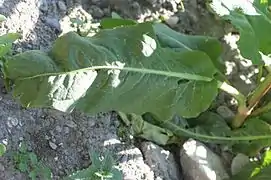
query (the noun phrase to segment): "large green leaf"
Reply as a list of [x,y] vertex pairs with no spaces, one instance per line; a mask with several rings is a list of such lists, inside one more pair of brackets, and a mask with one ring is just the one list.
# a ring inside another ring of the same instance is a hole
[[164,47],[174,49],[174,50],[179,51],[199,50],[205,52],[211,59],[216,68],[222,72],[224,72],[225,67],[223,62],[221,58],[222,47],[218,40],[216,38],[205,36],[195,36],[183,34],[175,31],[165,25],[160,23],[156,23],[155,25],[154,23],[154,29],[159,41],[163,48]]
[[264,121],[258,118],[253,118],[246,120],[243,127],[236,130],[232,130],[222,118],[218,114],[207,112],[202,114],[197,118],[186,120],[182,118],[174,118],[170,120],[162,121],[153,118],[151,114],[147,113],[143,115],[144,120],[152,124],[169,130],[177,136],[187,137],[191,137],[205,142],[212,143],[227,144],[228,146],[232,146],[233,150],[235,151],[244,153],[248,155],[255,155],[263,148],[271,145],[271,126]]
[[246,58],[251,60],[255,64],[261,64],[262,60],[261,53],[266,56],[271,54],[271,38],[270,34],[271,30],[271,20],[270,5],[270,1],[264,0],[254,0],[253,3],[249,0],[237,0],[233,1],[225,0],[213,0],[209,5],[218,15],[222,16],[225,20],[230,20],[233,25],[239,30],[240,34],[240,40],[238,41],[238,45],[242,56]]
[[114,110],[129,113],[142,114],[146,112],[150,112],[162,119],[168,119],[175,113],[184,117],[193,117],[198,116],[201,112],[206,110],[217,95],[217,82],[212,78],[216,71],[209,56],[204,52],[195,50],[176,52],[168,48],[162,48],[158,42],[155,33],[151,24],[147,23],[131,26],[121,27],[108,30],[102,30],[93,37],[81,37],[75,33],[71,32],[57,39],[49,55],[40,51],[29,51],[15,56],[7,60],[4,65],[4,70],[5,78],[13,80],[15,85],[13,93],[15,97],[19,98],[22,105],[29,107],[51,107],[63,111],[71,111],[75,108],[79,109],[87,113],[94,113]]
[[[186,51],[199,50],[205,52],[210,57],[217,69],[223,72],[225,68],[221,58],[220,58],[222,50],[221,44],[219,42],[216,38],[214,38],[206,36],[195,36],[183,34],[175,31],[170,28],[164,24],[160,23],[153,23],[154,30],[157,37],[161,46],[165,48],[169,48],[173,49],[177,51]],[[128,26],[136,24],[136,22],[132,20],[127,19],[111,18],[106,18],[101,21],[101,27],[105,29],[109,29],[121,26]]]

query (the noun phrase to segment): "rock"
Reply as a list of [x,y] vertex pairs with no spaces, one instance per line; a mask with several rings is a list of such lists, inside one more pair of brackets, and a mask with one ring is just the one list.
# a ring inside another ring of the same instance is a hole
[[46,17],[45,19],[45,23],[50,26],[50,27],[55,29],[60,32],[61,32],[61,27],[59,22],[57,18],[50,17]]
[[7,126],[10,128],[17,126],[19,122],[17,118],[13,117],[9,117],[7,118],[8,122],[7,120]]
[[97,6],[92,6],[91,9],[92,13],[90,13],[94,16],[92,17],[98,18],[102,18],[104,16],[104,12]]
[[70,131],[68,127],[64,127],[64,134],[68,134]]
[[223,118],[227,120],[231,119],[230,120],[236,115],[226,106],[222,106],[224,105],[220,106],[219,106],[216,111],[217,111],[218,114]]
[[207,147],[202,143],[192,139],[188,139],[183,145],[183,147],[180,152],[180,162],[182,166],[183,172],[185,179],[194,180],[220,180],[225,179],[230,177],[228,175],[219,156],[214,153]]
[[50,141],[49,142],[49,146],[54,150],[58,149],[57,148],[57,146],[54,142]]
[[65,122],[66,126],[70,127],[71,128],[76,128],[77,126],[77,124],[70,120]]
[[63,132],[62,131],[62,129],[58,124],[55,128],[55,130],[59,133]]
[[236,155],[232,161],[231,168],[232,175],[234,175],[241,171],[241,170],[245,165],[249,163],[249,157],[243,154],[240,153]]
[[148,165],[146,165],[143,159],[143,156],[141,152],[138,148],[134,147],[131,147],[131,148],[123,150],[117,154],[122,157],[118,165],[118,167],[122,170],[123,174],[123,179],[126,180],[136,180],[143,179],[150,180],[154,180],[154,173],[153,173]]
[[46,0],[45,0],[41,1],[41,3],[39,5],[39,9],[43,12],[47,12],[48,10],[48,4]]
[[5,170],[5,168],[3,164],[1,162],[0,165],[0,172],[6,171]]
[[62,1],[58,1],[57,5],[58,5],[59,10],[63,12],[66,12],[67,10],[66,4]]
[[142,145],[142,151],[144,155],[146,164],[148,164],[154,172],[155,175],[157,179],[159,178],[165,180],[178,180],[180,179],[178,171],[178,167],[174,159],[174,158],[173,154],[168,151],[165,150],[159,146],[151,142],[143,142]]
[[149,4],[153,4],[157,3],[157,0],[146,0]]
[[134,15],[138,18],[142,13],[141,8],[138,2],[134,1],[131,5],[133,12]]
[[175,16],[172,16],[165,20],[165,22],[171,27],[175,27],[177,24],[179,20],[179,17]]

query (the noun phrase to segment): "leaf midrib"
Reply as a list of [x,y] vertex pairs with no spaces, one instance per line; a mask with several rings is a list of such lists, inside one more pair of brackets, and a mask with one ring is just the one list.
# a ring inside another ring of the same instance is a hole
[[35,78],[46,76],[56,76],[66,74],[74,74],[79,72],[95,70],[100,70],[104,69],[113,70],[119,70],[131,72],[135,72],[144,74],[163,75],[161,76],[174,77],[184,79],[199,81],[206,81],[208,82],[213,80],[213,78],[199,75],[187,73],[171,72],[164,71],[151,69],[141,68],[124,67],[114,66],[91,66],[93,67],[84,68],[71,71],[67,72],[63,72],[45,73],[36,75],[22,78],[18,78],[18,80],[34,79]]

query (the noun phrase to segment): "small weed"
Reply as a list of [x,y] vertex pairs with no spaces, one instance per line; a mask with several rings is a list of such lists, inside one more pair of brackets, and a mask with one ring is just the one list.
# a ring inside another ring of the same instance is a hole
[[18,151],[14,153],[14,159],[16,166],[16,167],[20,172],[27,173],[31,180],[37,180],[35,179],[40,178],[43,180],[51,180],[51,173],[50,169],[40,162],[37,157],[35,153],[27,151],[27,148],[25,143],[22,143]]
[[100,158],[98,154],[96,152],[92,152],[90,153],[92,164],[88,168],[78,171],[72,174],[65,178],[65,180],[122,180],[122,176],[121,172],[117,169],[112,166],[114,166],[114,162],[113,158],[110,154],[109,152],[106,152],[103,158]]
[[0,157],[3,156],[6,151],[6,146],[4,144],[0,143]]

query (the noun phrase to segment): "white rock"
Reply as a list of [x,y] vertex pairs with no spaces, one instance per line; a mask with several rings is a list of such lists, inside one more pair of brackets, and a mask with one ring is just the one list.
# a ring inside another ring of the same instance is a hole
[[54,150],[58,149],[57,148],[57,146],[54,142],[50,141],[49,142],[49,146]]
[[172,16],[165,20],[165,22],[171,27],[175,27],[179,20],[179,17],[175,16]]
[[231,166],[231,171],[233,175],[234,175],[241,171],[242,168],[249,163],[249,157],[243,154],[240,153],[238,154],[233,158]]
[[224,179],[229,178],[229,177],[223,165],[219,156],[214,153],[202,143],[192,139],[190,139],[184,143],[182,148],[180,152],[180,162],[182,166],[184,176],[188,179],[191,180],[220,180]]
[[14,127],[18,125],[19,121],[16,117],[8,117],[8,119],[7,124],[9,128],[10,128]]
[[179,172],[178,167],[174,159],[174,158],[173,154],[168,151],[165,150],[159,146],[154,144],[151,142],[143,142],[142,145],[142,151],[144,155],[145,159],[145,161],[151,168],[153,170],[157,180],[159,179],[168,180],[177,180],[181,179],[178,174]]
[[118,155],[121,155],[122,159],[121,157],[120,161],[118,165],[118,168],[122,169],[123,173],[123,176],[124,180],[143,180],[141,179],[148,180],[155,180],[153,171],[151,171],[150,167],[144,162],[142,153],[141,152],[138,148],[134,147],[131,147],[131,148],[123,150],[118,153]]

